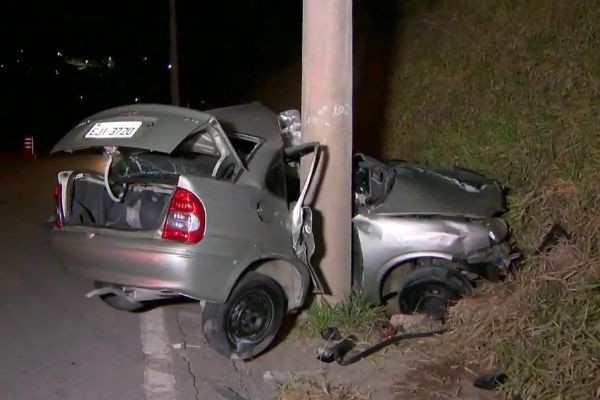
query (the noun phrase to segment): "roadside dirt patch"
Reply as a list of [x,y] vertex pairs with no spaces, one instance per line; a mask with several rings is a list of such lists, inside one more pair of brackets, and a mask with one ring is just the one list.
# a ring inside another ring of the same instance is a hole
[[415,368],[411,369],[403,379],[396,379],[391,390],[395,399],[454,399],[487,400],[500,399],[496,393],[475,388],[472,383],[478,374],[465,365],[463,361],[451,358],[435,362],[423,363],[418,363]]
[[[441,356],[431,350],[444,336],[400,342],[349,366],[341,366],[336,363],[326,364],[316,359],[317,350],[326,343],[321,338],[300,338],[296,329],[282,339],[266,353],[249,362],[241,362],[225,359],[210,349],[202,336],[200,310],[197,304],[191,303],[167,308],[166,318],[175,362],[175,369],[185,371],[196,384],[199,392],[205,395],[212,394],[219,398],[214,388],[229,388],[246,399],[262,400],[266,399],[289,400],[303,399],[320,400],[368,400],[457,398],[468,400],[493,399],[494,397],[483,397],[480,390],[471,387],[472,377],[461,365],[455,365],[453,361],[443,361]],[[447,397],[455,391],[460,397]]]

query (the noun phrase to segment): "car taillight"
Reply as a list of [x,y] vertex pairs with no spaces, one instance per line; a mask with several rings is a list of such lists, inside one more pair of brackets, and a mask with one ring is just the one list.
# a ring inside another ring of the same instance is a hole
[[204,207],[200,199],[191,192],[182,188],[177,188],[172,197],[163,229],[162,236],[163,239],[175,240],[190,243],[197,243],[203,238],[205,231],[206,216]]
[[63,222],[62,199],[62,186],[59,184],[57,184],[54,191],[54,195],[56,203],[56,214],[54,224],[57,227],[61,228],[63,226]]

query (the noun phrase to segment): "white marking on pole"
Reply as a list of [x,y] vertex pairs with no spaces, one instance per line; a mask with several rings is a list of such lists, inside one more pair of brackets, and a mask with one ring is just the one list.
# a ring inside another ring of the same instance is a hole
[[164,325],[163,309],[157,308],[141,315],[141,336],[142,348],[145,358],[144,383],[144,388],[146,396],[146,400],[176,400],[175,378],[172,371],[172,361],[169,346],[168,337]]

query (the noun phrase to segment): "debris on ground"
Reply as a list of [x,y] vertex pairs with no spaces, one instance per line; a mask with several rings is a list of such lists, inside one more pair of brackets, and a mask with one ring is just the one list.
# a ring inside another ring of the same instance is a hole
[[508,380],[508,376],[504,373],[486,373],[488,374],[483,374],[477,377],[473,383],[473,386],[481,389],[488,390],[495,390],[498,388]]
[[446,329],[443,328],[435,330],[429,330],[417,332],[406,332],[395,334],[365,348],[357,348],[357,340],[356,336],[351,335],[338,342],[320,349],[317,354],[317,359],[323,362],[328,363],[335,361],[340,365],[345,366],[353,364],[391,345],[399,342],[405,340],[430,337],[444,333]]

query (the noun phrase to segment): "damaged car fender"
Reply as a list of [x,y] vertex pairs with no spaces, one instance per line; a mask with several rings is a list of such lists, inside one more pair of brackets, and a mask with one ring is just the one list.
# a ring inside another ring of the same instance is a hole
[[[469,254],[490,247],[490,225],[496,225],[478,221],[472,221],[456,219],[446,219],[392,217],[373,215],[366,216],[359,214],[353,220],[357,234],[362,257],[362,278],[364,294],[375,303],[379,304],[381,299],[381,287],[384,279],[390,271],[400,265],[409,261],[427,258],[435,258],[449,260],[459,260],[466,259]],[[506,232],[499,228],[496,232],[497,238],[504,239]]]

